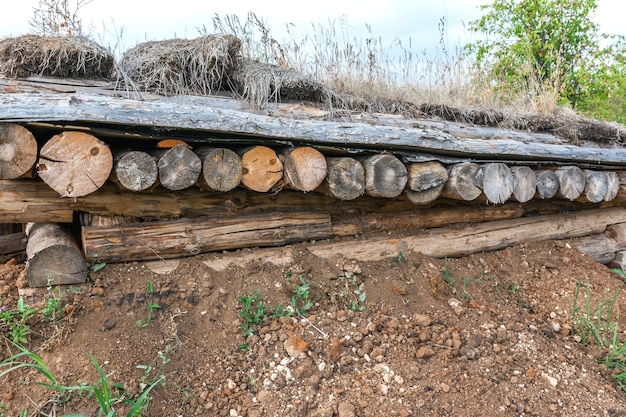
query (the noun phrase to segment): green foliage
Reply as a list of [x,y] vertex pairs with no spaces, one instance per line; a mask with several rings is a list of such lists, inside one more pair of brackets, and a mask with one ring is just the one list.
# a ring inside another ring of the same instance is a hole
[[[73,386],[62,385],[39,356],[18,344],[14,344],[20,352],[0,362],[0,378],[22,368],[30,368],[44,376],[46,381],[39,384],[58,393],[57,399],[68,399],[71,394],[81,395],[90,398],[95,398],[99,406],[97,416],[117,417],[118,413],[115,409],[119,403],[130,408],[125,417],[141,417],[151,401],[150,393],[156,386],[165,384],[165,376],[161,375],[145,388],[136,399],[131,399],[123,385],[110,380],[110,374],[105,373],[95,358],[91,355],[91,360],[99,376],[99,380],[92,384],[81,383]],[[83,414],[71,414],[64,417],[83,417]],[[22,410],[22,415],[26,415],[26,410]]]
[[143,328],[147,327],[150,322],[152,318],[152,313],[156,310],[161,308],[161,306],[153,301],[153,294],[154,290],[152,281],[149,280],[147,290],[149,301],[147,305],[147,319],[144,321],[138,319],[136,323],[139,328]]
[[393,268],[402,263],[406,258],[406,257],[404,253],[400,251],[396,256],[393,256],[391,252],[387,252],[387,257],[389,261],[392,268]]
[[358,282],[356,275],[346,271],[339,277],[340,284],[332,296],[341,300],[347,309],[356,312],[361,312],[366,310],[365,302],[367,297],[363,282]]
[[29,321],[36,313],[38,309],[29,307],[24,301],[22,297],[17,300],[17,305],[15,309],[9,309],[2,304],[0,299],[0,330],[2,334],[8,333],[8,337],[11,342],[18,345],[28,345],[28,335],[30,331]]
[[[65,313],[64,308],[60,305],[58,296],[52,290],[49,295],[51,295],[46,302],[41,310],[41,318],[44,323],[53,323],[59,320],[63,317]],[[60,292],[59,286],[57,289]]]
[[298,277],[300,284],[295,285],[294,289],[294,293],[290,300],[291,306],[296,313],[300,316],[305,316],[307,312],[313,305],[313,303],[310,298],[310,284],[301,274]]
[[615,370],[613,376],[624,392],[626,392],[626,341],[620,337],[619,326],[619,317],[617,303],[618,291],[612,296],[607,293],[603,301],[595,307],[591,307],[590,287],[586,285],[584,305],[579,305],[581,283],[578,283],[575,291],[572,312],[575,333],[579,336],[580,342],[587,345],[594,341],[598,348],[598,361]]
[[[555,92],[560,102],[572,105],[574,109],[589,113],[593,116],[614,119],[623,114],[624,105],[623,94],[626,43],[623,38],[600,33],[598,25],[592,19],[597,7],[596,0],[497,0],[480,8],[486,13],[479,19],[469,23],[470,30],[483,34],[486,38],[467,45],[465,50],[475,54],[477,65],[483,70],[488,71],[497,88],[502,90],[525,91],[532,95],[546,88]],[[599,102],[603,104],[600,109],[595,109]]]
[[266,307],[262,300],[261,292],[258,288],[257,291],[247,297],[240,297],[239,300],[242,304],[242,310],[238,315],[244,320],[240,327],[244,330],[244,338],[246,339],[254,333],[254,328],[264,321]]

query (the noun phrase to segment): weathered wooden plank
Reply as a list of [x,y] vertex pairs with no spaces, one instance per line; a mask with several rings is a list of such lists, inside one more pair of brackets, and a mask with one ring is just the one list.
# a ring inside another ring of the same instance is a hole
[[250,144],[251,139],[271,139],[285,142],[294,141],[350,148],[401,150],[418,153],[422,152],[471,158],[476,157],[501,160],[536,161],[547,161],[626,166],[626,148],[609,149],[562,144],[506,139],[483,140],[458,136],[441,130],[416,124],[412,128],[388,126],[376,126],[363,123],[316,120],[301,120],[269,116],[236,109],[224,109],[177,102],[145,101],[81,94],[62,95],[56,94],[0,94],[0,121],[12,122],[72,121],[78,124],[89,125],[89,123],[106,124],[107,128],[127,131],[139,126],[159,129],[182,130],[196,142],[209,141],[207,132],[226,132],[232,135],[243,135],[238,139]]

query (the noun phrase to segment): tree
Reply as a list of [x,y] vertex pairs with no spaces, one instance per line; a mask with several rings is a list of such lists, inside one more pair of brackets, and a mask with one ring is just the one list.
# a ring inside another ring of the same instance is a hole
[[620,81],[626,81],[624,74],[624,55],[626,45],[622,37],[601,34],[598,26],[592,19],[597,7],[596,0],[494,0],[491,4],[480,6],[486,13],[479,19],[469,23],[469,29],[485,36],[480,40],[466,46],[467,50],[475,54],[477,64],[481,70],[486,71],[500,89],[531,91],[534,83],[543,88],[549,86],[554,89],[561,103],[567,103],[576,109],[586,110],[589,100],[608,99],[620,86]]

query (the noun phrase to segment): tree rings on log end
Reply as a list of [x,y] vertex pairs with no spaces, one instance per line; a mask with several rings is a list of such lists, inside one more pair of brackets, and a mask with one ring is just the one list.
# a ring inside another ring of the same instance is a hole
[[470,162],[464,162],[453,165],[450,169],[448,179],[445,184],[442,194],[445,198],[459,199],[467,201],[471,201],[476,199],[482,194],[483,178],[483,172],[482,167],[478,164]]
[[512,167],[511,170],[514,180],[513,196],[517,201],[522,203],[530,201],[536,193],[537,189],[537,178],[535,172],[530,167],[524,166],[517,167]]
[[116,153],[114,157],[114,165],[110,177],[112,181],[118,184],[120,188],[132,191],[143,191],[148,189],[156,184],[158,179],[158,168],[156,160],[146,152],[138,151],[123,151],[125,152]]
[[197,183],[199,187],[209,191],[225,192],[233,190],[241,183],[242,175],[242,162],[240,157],[232,150],[225,148],[218,148],[202,147],[196,150],[196,154],[200,157],[202,164],[202,170]]
[[558,197],[567,199],[572,201],[579,197],[585,191],[586,180],[584,172],[577,166],[558,167],[555,172],[559,182],[559,188],[556,194]]
[[253,191],[262,192],[269,192],[283,177],[283,164],[274,150],[268,147],[262,146],[255,146],[242,152],[241,156],[242,164],[242,185]]
[[365,191],[365,175],[363,165],[357,160],[350,157],[326,157],[327,170],[327,174],[325,179],[318,189],[319,191],[343,201],[349,201],[363,195]]
[[392,198],[396,197],[402,193],[408,180],[408,172],[406,166],[396,157],[390,154],[384,153],[365,158],[361,161],[365,174],[365,194],[376,197],[383,197]]
[[159,180],[162,186],[170,190],[176,191],[188,188],[195,184],[199,177],[202,166],[200,159],[187,145],[179,144],[161,153],[158,163]]
[[557,175],[552,171],[545,170],[547,171],[540,171],[536,172],[537,183],[536,184],[537,192],[538,196],[542,199],[550,199],[555,196],[559,188],[559,181]]
[[284,169],[283,176],[285,185],[293,189],[306,192],[314,190],[320,185],[327,175],[327,164],[326,159],[323,154],[311,147],[302,146],[291,149],[284,154]]
[[41,149],[37,168],[38,174],[44,182],[63,197],[81,197],[96,191],[106,182],[110,175],[113,163],[112,153],[106,144],[90,134],[74,131],[67,131],[52,137]]
[[7,123],[0,123],[0,179],[15,179],[24,176],[32,169],[36,162],[38,146],[36,140],[30,131],[20,125]]

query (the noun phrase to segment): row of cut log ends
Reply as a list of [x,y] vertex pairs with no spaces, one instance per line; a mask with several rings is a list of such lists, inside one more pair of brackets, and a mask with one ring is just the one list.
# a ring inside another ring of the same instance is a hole
[[498,162],[481,164],[466,162],[445,166],[437,161],[405,163],[392,154],[386,153],[357,157],[341,157],[325,156],[313,147],[305,146],[286,149],[279,152],[267,146],[254,146],[236,151],[226,148],[202,146],[194,150],[178,140],[162,141],[166,147],[149,151],[127,150],[110,150],[109,146],[94,136],[83,132],[67,131],[52,137],[37,154],[37,145],[31,133],[23,127],[15,124],[0,124],[0,179],[13,179],[29,175],[35,165],[40,178],[63,197],[81,197],[96,191],[109,179],[118,184],[120,188],[132,191],[146,191],[160,185],[175,192],[196,185],[209,191],[226,192],[240,187],[259,192],[278,192],[285,187],[305,192],[318,191],[342,200],[351,200],[363,195],[392,198],[404,193],[414,204],[428,204],[441,197],[471,201],[483,197],[488,203],[499,204],[512,199],[523,203],[534,198],[547,199],[555,197],[596,203],[614,199],[620,190],[620,177],[616,171],[582,169],[574,165],[534,169],[527,166],[510,166]]
[[[82,248],[62,225],[51,223],[30,223],[26,229],[27,279],[31,287],[85,283],[88,271],[88,262],[98,261],[111,262],[178,258],[203,253],[250,247],[284,246],[288,244],[331,237],[333,228],[328,215],[319,211],[293,214],[259,214],[238,216],[234,218],[180,220],[117,226],[85,226],[82,230]],[[342,256],[362,261],[377,261],[390,252],[413,251],[436,257],[463,256],[473,253],[495,250],[521,243],[558,239],[570,239],[571,246],[589,255],[596,261],[623,269],[626,256],[626,210],[623,206],[610,208],[585,210],[571,213],[514,218],[479,223],[462,227],[445,227],[430,230],[428,234],[421,234],[400,238],[373,238],[365,240],[316,244],[308,248],[315,255],[328,258]],[[187,227],[193,222],[192,236],[179,233],[181,227]]]

